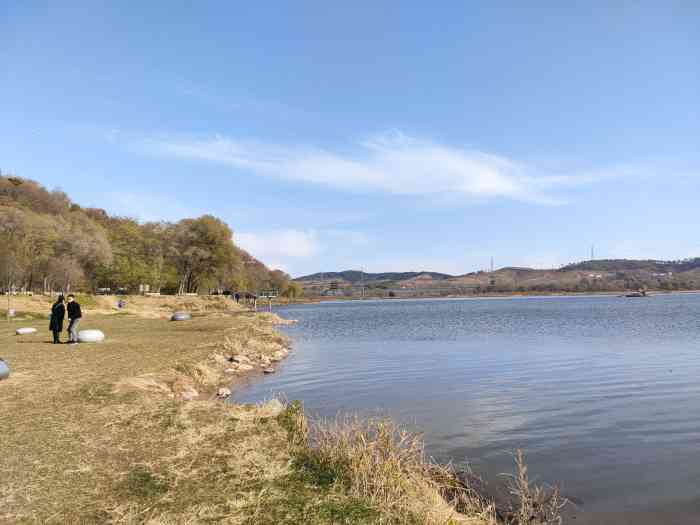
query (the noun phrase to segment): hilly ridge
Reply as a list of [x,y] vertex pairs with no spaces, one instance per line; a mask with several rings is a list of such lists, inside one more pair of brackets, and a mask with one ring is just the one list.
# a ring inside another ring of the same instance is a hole
[[296,281],[301,282],[326,281],[344,281],[349,283],[387,281],[400,281],[415,278],[422,275],[426,275],[436,280],[442,280],[455,277],[451,275],[437,272],[393,272],[373,273],[363,272],[356,270],[348,270],[337,272],[320,272],[295,278]]
[[492,272],[478,271],[455,276],[437,272],[393,272],[375,273],[352,270],[337,272],[321,272],[296,278],[309,295],[319,294],[324,295],[330,290],[337,290],[344,295],[353,296],[361,289],[362,295],[395,296],[467,295],[483,293],[503,292],[610,292],[641,289],[672,291],[700,289],[700,257],[673,261],[612,259],[583,261],[555,269],[537,269],[518,267],[503,267]]

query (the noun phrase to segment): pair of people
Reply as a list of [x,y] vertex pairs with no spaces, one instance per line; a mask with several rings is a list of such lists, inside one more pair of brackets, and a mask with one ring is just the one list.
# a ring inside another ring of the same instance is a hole
[[66,314],[69,320],[68,330],[69,336],[68,344],[78,344],[77,328],[82,316],[80,305],[75,300],[74,295],[70,294],[67,299],[67,306],[63,295],[59,295],[56,302],[52,305],[49,329],[53,334],[53,344],[60,344],[60,334],[63,329],[63,324]]

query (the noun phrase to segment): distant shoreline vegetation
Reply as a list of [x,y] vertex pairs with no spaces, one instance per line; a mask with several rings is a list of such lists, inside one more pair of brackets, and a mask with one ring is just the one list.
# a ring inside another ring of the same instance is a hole
[[149,291],[167,294],[184,293],[223,293],[227,291],[252,292],[275,288],[279,293],[295,296],[301,292],[300,287],[290,283],[289,276],[280,270],[271,270],[244,250],[235,245],[233,233],[227,224],[212,215],[183,219],[177,222],[142,222],[126,217],[111,216],[103,209],[81,207],[60,190],[49,191],[34,181],[0,173],[0,270],[0,291],[27,292],[83,291],[96,292],[99,288],[130,293]]
[[641,260],[594,260],[575,263],[556,269],[539,269],[507,267],[490,272],[480,271],[455,276],[436,272],[411,272],[371,273],[355,271],[317,273],[294,279],[303,287],[306,298],[317,297],[438,297],[513,294],[618,293],[630,290],[687,291],[700,289],[700,257],[675,261]]

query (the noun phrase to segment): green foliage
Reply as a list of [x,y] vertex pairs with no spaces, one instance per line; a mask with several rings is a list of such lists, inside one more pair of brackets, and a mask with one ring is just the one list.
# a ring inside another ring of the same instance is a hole
[[303,296],[303,288],[298,282],[294,281],[288,282],[286,290],[281,294],[286,297],[291,301],[302,296]]
[[243,523],[247,525],[296,525],[300,524],[317,525],[369,525],[383,522],[381,513],[366,500],[329,492],[307,484],[293,476],[289,476],[276,481],[272,490],[263,493],[262,500],[249,507],[245,512],[246,518]]
[[125,494],[132,497],[143,498],[151,498],[167,492],[168,488],[168,484],[162,479],[156,476],[145,466],[137,466],[127,474],[126,478],[122,484],[122,489]]
[[319,487],[330,487],[337,483],[343,484],[347,484],[349,467],[346,463],[333,460],[328,456],[320,454],[318,451],[308,448],[300,451],[293,459],[292,465],[300,479]]
[[290,433],[298,432],[300,430],[298,426],[300,419],[303,415],[303,406],[301,402],[296,400],[287,405],[283,411],[276,418],[281,427]]
[[234,245],[232,231],[224,222],[210,215],[182,220],[176,223],[140,223],[134,219],[110,216],[102,209],[81,208],[61,192],[49,192],[36,182],[0,174],[0,246],[8,247],[0,252],[0,289],[10,287],[29,290],[60,290],[66,292],[76,289],[91,290],[101,287],[138,292],[141,285],[147,285],[151,291],[190,293],[208,293],[215,290],[253,291],[270,288],[285,292],[289,276],[278,270],[272,272],[259,261]]

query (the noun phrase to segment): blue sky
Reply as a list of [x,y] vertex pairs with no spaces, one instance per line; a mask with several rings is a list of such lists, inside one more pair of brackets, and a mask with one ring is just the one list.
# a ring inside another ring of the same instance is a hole
[[593,243],[598,257],[680,258],[700,255],[697,212],[700,192],[700,5],[696,2],[538,2],[535,8],[519,3],[442,2],[440,6],[409,2],[353,2],[339,8],[332,2],[149,2],[146,8],[131,2],[13,2],[0,3],[0,168],[63,190],[79,203],[146,220],[172,220],[211,212],[230,223],[236,241],[267,263],[295,274],[354,268],[367,271],[430,270],[460,273],[486,268],[492,255],[497,265],[549,267],[587,258]]

